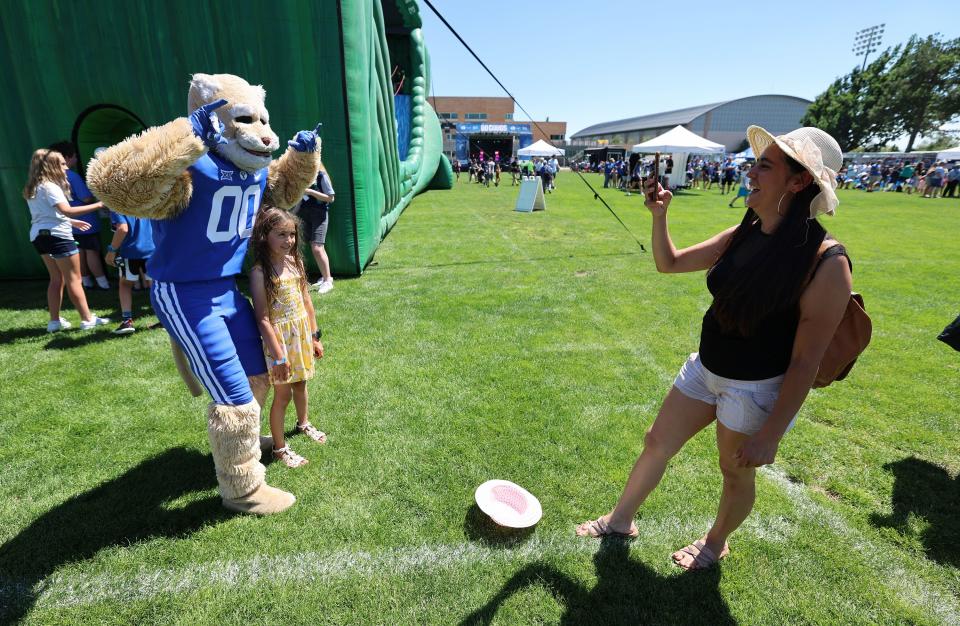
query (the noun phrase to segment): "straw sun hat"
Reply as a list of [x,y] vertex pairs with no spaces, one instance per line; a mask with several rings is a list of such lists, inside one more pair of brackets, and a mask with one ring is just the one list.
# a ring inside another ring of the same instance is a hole
[[475,494],[475,499],[480,509],[489,516],[499,525],[510,528],[527,528],[536,524],[542,518],[542,508],[539,500],[524,488],[509,481],[503,480],[490,480],[477,487]]
[[837,171],[842,167],[843,161],[842,152],[836,140],[826,132],[814,127],[802,127],[784,135],[774,136],[766,130],[758,126],[750,126],[747,130],[747,138],[755,155],[758,159],[765,149],[774,143],[787,155],[799,163],[811,175],[821,191],[812,201],[810,207],[810,217],[814,218],[821,213],[834,214],[839,202],[835,192]]

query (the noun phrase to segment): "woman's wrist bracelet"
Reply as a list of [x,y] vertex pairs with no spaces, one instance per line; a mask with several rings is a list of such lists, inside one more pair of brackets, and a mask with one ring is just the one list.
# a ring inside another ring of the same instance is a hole
[[272,362],[272,366],[277,366],[282,365],[287,363],[287,361],[286,357],[282,357],[284,358],[277,359]]

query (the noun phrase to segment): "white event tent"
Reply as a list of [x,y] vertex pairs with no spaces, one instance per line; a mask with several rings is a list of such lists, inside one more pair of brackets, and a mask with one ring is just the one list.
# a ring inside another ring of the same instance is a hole
[[565,150],[552,146],[543,140],[539,140],[528,147],[517,150],[518,157],[530,157],[561,156],[565,155]]
[[960,146],[957,146],[938,153],[937,158],[938,161],[949,161],[960,160]]
[[637,153],[653,153],[657,152],[673,154],[674,165],[667,182],[670,187],[677,187],[686,185],[686,167],[688,154],[725,154],[725,146],[708,140],[686,129],[681,124],[659,136],[644,142],[634,145],[631,150]]

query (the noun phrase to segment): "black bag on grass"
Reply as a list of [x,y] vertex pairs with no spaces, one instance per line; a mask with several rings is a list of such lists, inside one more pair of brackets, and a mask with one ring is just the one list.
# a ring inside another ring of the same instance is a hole
[[960,351],[960,314],[952,323],[947,326],[937,338],[956,350]]

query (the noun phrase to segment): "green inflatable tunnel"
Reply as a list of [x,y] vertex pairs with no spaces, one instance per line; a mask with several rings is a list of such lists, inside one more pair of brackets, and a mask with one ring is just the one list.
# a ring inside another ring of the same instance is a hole
[[0,249],[0,278],[46,277],[44,267],[28,240],[30,216],[22,195],[32,151],[68,137],[78,146],[82,166],[96,147],[110,145],[151,126],[185,115],[188,80],[193,73],[233,73],[266,88],[272,127],[282,139],[323,122],[323,160],[337,191],[326,246],[336,275],[360,275],[381,242],[415,195],[427,189],[450,189],[453,179],[451,166],[443,155],[440,122],[428,102],[429,60],[423,38],[419,10],[415,0],[254,0],[244,3],[140,3],[40,0],[5,7],[0,45],[0,71],[6,78],[5,123],[0,126],[0,178],[2,242]]

